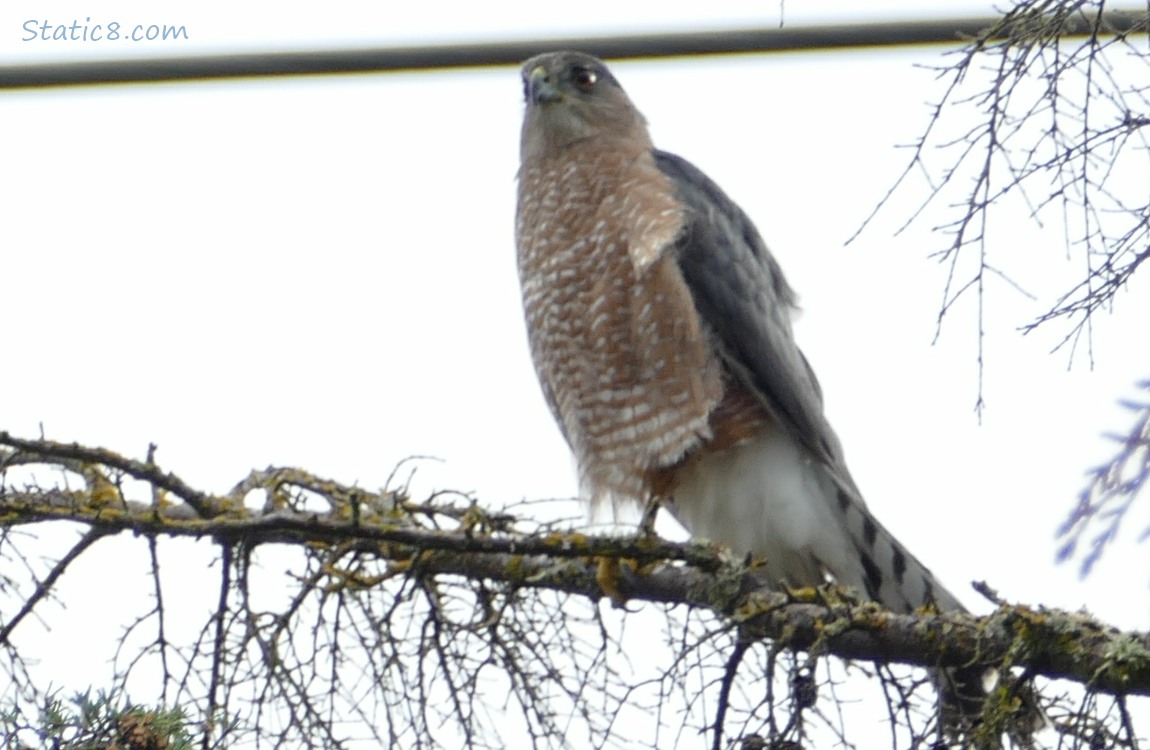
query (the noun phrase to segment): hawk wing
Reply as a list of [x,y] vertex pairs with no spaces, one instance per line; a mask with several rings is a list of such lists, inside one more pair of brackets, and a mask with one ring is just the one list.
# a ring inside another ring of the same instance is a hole
[[676,155],[656,150],[654,154],[659,169],[672,180],[687,211],[685,227],[677,248],[680,269],[692,293],[701,318],[720,343],[724,360],[734,375],[757,394],[772,417],[815,458],[835,470],[839,480],[854,486],[843,465],[839,443],[824,415],[821,389],[814,373],[793,338],[790,316],[797,308],[797,298],[748,216],[702,171]]
[[767,555],[768,572],[797,584],[818,584],[826,573],[896,610],[909,610],[931,600],[944,609],[962,610],[961,603],[871,515],[845,464],[838,439],[825,416],[821,391],[814,373],[793,338],[790,317],[796,307],[796,296],[748,216],[704,173],[678,156],[655,150],[657,167],[671,179],[688,215],[674,250],[700,319],[715,340],[721,358],[731,377],[758,398],[774,424],[765,426],[758,442],[734,449],[710,463],[699,462],[670,505],[693,533],[712,534],[739,549],[755,549]]

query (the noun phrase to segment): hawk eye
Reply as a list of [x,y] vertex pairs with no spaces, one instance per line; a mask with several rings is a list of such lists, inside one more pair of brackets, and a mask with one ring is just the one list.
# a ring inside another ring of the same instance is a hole
[[580,67],[574,70],[573,81],[576,87],[581,91],[588,92],[593,89],[598,79],[597,73],[593,69]]

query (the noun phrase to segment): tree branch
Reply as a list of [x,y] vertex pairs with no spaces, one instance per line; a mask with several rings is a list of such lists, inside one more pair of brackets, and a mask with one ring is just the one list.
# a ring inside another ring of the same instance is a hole
[[[253,472],[230,494],[219,498],[192,488],[152,463],[140,463],[109,451],[43,440],[22,440],[0,432],[0,444],[16,448],[15,452],[0,451],[0,467],[27,466],[31,461],[73,472],[128,473],[158,489],[192,499],[198,507],[185,509],[164,499],[154,504],[108,495],[107,487],[92,484],[82,491],[40,486],[14,489],[6,476],[0,494],[0,524],[5,526],[67,520],[89,526],[87,540],[125,530],[151,538],[188,536],[211,538],[225,550],[275,544],[366,555],[385,561],[389,572],[373,579],[329,564],[325,570],[331,587],[371,587],[396,574],[420,580],[449,575],[521,589],[548,589],[598,600],[607,595],[635,601],[682,605],[712,611],[748,638],[772,641],[792,648],[852,659],[928,667],[1008,664],[1034,674],[1073,680],[1097,690],[1118,694],[1150,695],[1150,647],[1144,634],[1119,632],[1085,615],[1005,605],[989,617],[977,618],[962,613],[893,614],[835,587],[780,592],[764,587],[754,568],[703,543],[678,544],[651,537],[595,537],[573,532],[517,530],[528,523],[506,514],[489,515],[478,507],[414,505],[396,492],[371,492],[326,480],[292,468]],[[618,561],[617,591],[604,591],[601,560]],[[243,506],[243,497],[260,489],[269,495],[262,509]],[[426,528],[428,516],[448,518],[452,529]],[[59,563],[72,562],[88,545],[85,541]],[[0,633],[5,644],[24,611]],[[306,509],[318,499],[328,507],[323,511]]]

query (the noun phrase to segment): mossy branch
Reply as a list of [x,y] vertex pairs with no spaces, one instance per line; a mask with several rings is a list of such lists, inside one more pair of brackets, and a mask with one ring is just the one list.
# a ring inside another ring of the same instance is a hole
[[[223,545],[285,544],[368,553],[388,562],[391,573],[423,576],[454,575],[522,588],[546,588],[586,597],[679,604],[711,610],[739,628],[743,638],[768,639],[788,646],[853,659],[924,666],[1011,665],[1032,674],[1073,680],[1094,689],[1117,694],[1150,695],[1150,648],[1145,634],[1118,631],[1083,614],[1005,605],[986,618],[952,613],[893,614],[835,587],[781,592],[762,587],[752,563],[732,559],[707,544],[668,542],[652,536],[603,537],[541,529],[523,531],[530,523],[506,513],[488,513],[475,504],[415,504],[397,491],[374,492],[322,479],[299,469],[275,468],[255,471],[222,496],[196,490],[152,461],[136,461],[107,450],[41,440],[25,440],[0,432],[0,527],[65,520],[90,527],[84,542],[123,530],[154,538],[169,536],[208,537]],[[14,485],[12,470],[32,465],[55,467],[82,480],[83,487]],[[127,498],[122,485],[128,476],[152,488],[151,501]],[[335,585],[368,585],[374,583],[328,568]],[[16,622],[8,622],[2,633],[6,644]],[[262,502],[251,504],[256,492],[263,492]]]

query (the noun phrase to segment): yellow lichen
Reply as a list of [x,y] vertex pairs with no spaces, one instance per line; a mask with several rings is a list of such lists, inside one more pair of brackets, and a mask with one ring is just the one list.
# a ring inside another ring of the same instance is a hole
[[621,591],[620,584],[622,580],[621,562],[618,558],[608,557],[597,557],[596,580],[602,590],[610,599],[614,607],[621,608],[625,606],[627,599],[626,595]]

